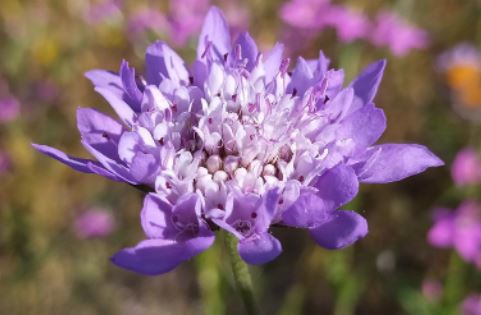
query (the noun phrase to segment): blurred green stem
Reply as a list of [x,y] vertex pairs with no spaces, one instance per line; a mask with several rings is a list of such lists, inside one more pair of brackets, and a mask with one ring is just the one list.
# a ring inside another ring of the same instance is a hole
[[233,274],[233,276],[236,286],[239,291],[248,315],[256,315],[260,314],[255,301],[251,278],[249,272],[247,264],[244,262],[238,254],[237,247],[237,240],[235,236],[229,233],[225,232],[224,235],[225,244],[227,249],[228,254],[230,258]]
[[463,293],[464,283],[464,263],[458,255],[456,251],[452,251],[449,263],[448,272],[446,279],[444,294],[444,301],[448,306],[456,304],[459,300]]
[[202,302],[203,314],[208,315],[220,315],[225,314],[225,309],[223,291],[223,283],[221,275],[221,251],[218,244],[214,244],[209,250],[199,255],[196,261],[199,286],[201,292]]

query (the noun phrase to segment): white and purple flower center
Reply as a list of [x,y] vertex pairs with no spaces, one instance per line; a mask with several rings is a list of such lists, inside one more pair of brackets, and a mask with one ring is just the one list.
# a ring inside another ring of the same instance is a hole
[[[218,63],[212,64],[202,89],[192,85],[186,85],[176,89],[168,99],[154,86],[147,86],[143,106],[151,109],[142,113],[137,126],[132,127],[142,140],[144,146],[135,150],[146,153],[160,149],[160,165],[152,178],[156,191],[175,204],[176,199],[188,192],[200,193],[205,201],[204,209],[224,209],[227,195],[233,191],[263,195],[267,190],[280,186],[287,181],[294,180],[306,186],[320,171],[319,162],[324,159],[328,151],[321,148],[314,132],[327,121],[313,107],[321,99],[328,103],[329,99],[325,93],[327,85],[325,81],[319,86],[315,86],[301,96],[294,87],[287,92],[291,76],[285,71],[280,71],[270,84],[266,86],[260,53],[251,71],[246,70],[245,60],[238,60],[234,66]],[[240,230],[249,230],[247,221],[238,224]]]

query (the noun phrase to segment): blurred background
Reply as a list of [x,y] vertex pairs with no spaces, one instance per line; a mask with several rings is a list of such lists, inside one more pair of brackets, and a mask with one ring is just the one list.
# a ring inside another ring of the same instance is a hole
[[359,195],[348,208],[360,210],[370,224],[369,236],[348,249],[332,252],[317,247],[304,231],[273,229],[284,245],[284,253],[272,263],[252,269],[258,301],[265,314],[291,314],[380,315],[481,314],[481,207],[477,202],[481,194],[481,51],[481,1],[475,0],[361,0],[343,1],[313,0],[230,0],[220,1],[198,0],[81,1],[75,0],[1,0],[0,13],[0,314],[244,314],[243,306],[233,284],[222,242],[174,271],[160,277],[145,277],[122,270],[110,264],[109,257],[119,249],[136,243],[142,236],[138,217],[143,195],[131,187],[102,178],[78,173],[34,151],[31,142],[52,145],[78,156],[88,156],[81,147],[75,121],[76,107],[85,105],[110,113],[109,105],[95,93],[82,73],[95,67],[117,71],[123,57],[138,69],[143,69],[143,55],[147,44],[158,38],[165,40],[190,62],[194,59],[196,39],[205,14],[211,4],[219,5],[224,11],[235,34],[248,29],[264,51],[279,40],[285,42],[292,59],[299,55],[314,59],[322,49],[336,68],[345,68],[349,80],[369,63],[381,58],[388,59],[388,66],[375,103],[387,114],[388,128],[380,142],[421,143],[428,146],[446,162],[446,167],[432,170],[398,183],[383,185],[363,185]]

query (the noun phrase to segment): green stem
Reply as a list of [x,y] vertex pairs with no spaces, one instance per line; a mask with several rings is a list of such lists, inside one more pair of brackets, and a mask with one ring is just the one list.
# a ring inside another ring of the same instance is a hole
[[456,304],[460,299],[463,293],[465,270],[465,264],[458,255],[455,251],[452,251],[449,263],[446,279],[443,299],[445,304],[449,307]]
[[224,283],[221,275],[222,271],[221,249],[218,244],[214,244],[211,248],[200,255],[196,259],[198,271],[198,279],[202,302],[203,314],[208,315],[220,315],[225,314],[225,306],[224,302],[225,300],[223,286]]
[[242,260],[238,254],[237,249],[237,240],[234,235],[225,232],[224,237],[226,246],[228,254],[230,257],[231,264],[234,278],[237,288],[240,292],[241,297],[243,301],[246,311],[248,315],[256,315],[260,314],[257,307],[254,296],[250,274],[246,263]]

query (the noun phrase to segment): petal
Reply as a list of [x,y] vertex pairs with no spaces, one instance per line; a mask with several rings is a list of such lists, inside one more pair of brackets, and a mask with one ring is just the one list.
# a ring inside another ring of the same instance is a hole
[[448,214],[441,217],[437,219],[437,220],[431,228],[428,233],[428,241],[432,246],[444,248],[452,246],[454,238],[455,232],[455,219],[453,215]]
[[318,225],[326,221],[329,217],[332,209],[328,207],[322,199],[313,192],[309,190],[308,191],[304,190],[294,204],[293,204],[286,210],[282,214],[282,223],[288,226],[300,228],[310,228]]
[[186,83],[189,82],[189,75],[184,62],[181,57],[177,54],[165,43],[161,41],[156,41],[147,48],[146,55],[146,79],[149,84],[159,85],[161,81],[162,75],[167,78],[168,78],[177,84],[181,83],[182,81]]
[[344,164],[340,164],[327,171],[316,180],[312,186],[316,187],[318,190],[317,195],[321,198],[327,209],[334,210],[344,205],[353,199],[358,194],[359,184],[356,174],[352,168]]
[[118,155],[120,159],[124,162],[128,164],[132,163],[133,158],[134,158],[139,146],[142,144],[142,140],[137,132],[124,132],[119,140],[118,145]]
[[280,71],[280,67],[282,60],[284,49],[284,45],[281,43],[276,43],[274,47],[266,54],[264,61],[264,65],[266,76],[266,82],[267,84],[274,79],[274,78],[278,73]]
[[123,89],[123,85],[119,76],[119,75],[113,72],[109,71],[96,69],[97,70],[90,70],[85,73],[85,77],[90,80],[95,87],[100,87],[109,88],[121,98],[124,92]]
[[83,140],[84,140],[104,154],[114,159],[118,159],[117,144],[120,136],[124,130],[121,124],[110,117],[90,108],[78,108],[77,113],[77,125]]
[[129,67],[128,63],[123,59],[120,70],[120,75],[124,89],[131,101],[130,104],[135,112],[140,112],[140,106],[142,99],[142,93],[139,88],[136,81],[135,74],[135,69]]
[[197,223],[202,214],[201,213],[201,202],[198,194],[194,193],[187,193],[178,199],[172,211],[178,216],[180,221],[186,222],[189,221],[192,223]]
[[105,87],[96,87],[95,90],[99,93],[106,99],[122,121],[126,124],[130,126],[134,124],[134,122],[136,115],[132,108],[120,97],[110,89]]
[[211,45],[213,45],[218,58],[223,58],[223,56],[231,51],[231,41],[229,28],[225,18],[221,10],[218,7],[212,6],[209,11],[204,22],[201,33],[199,37],[199,41],[197,49],[197,59],[199,60],[204,59],[204,55],[207,49]]
[[332,122],[338,120],[343,119],[345,115],[348,111],[353,101],[354,95],[354,90],[351,88],[346,88],[337,93],[335,97],[326,104],[322,101],[318,103],[319,112],[323,115],[327,115]]
[[87,142],[82,140],[81,142],[86,149],[108,170],[115,175],[124,181],[131,184],[136,185],[140,183],[134,179],[127,168],[122,164],[118,161],[112,159],[96,149]]
[[193,238],[183,242],[169,241],[171,240],[156,239],[144,240],[134,247],[125,249],[118,252],[111,258],[112,263],[122,268],[142,274],[147,275],[157,275],[165,273],[172,270],[181,263],[204,251],[213,244],[215,238],[214,234],[209,236]]
[[141,152],[137,152],[134,157],[131,164],[130,168],[133,178],[137,181],[141,183],[149,184],[153,184],[155,180],[155,174],[159,167],[159,163],[153,155],[151,154]]
[[144,232],[148,238],[159,238],[168,237],[165,233],[171,225],[172,205],[166,201],[162,199],[157,195],[153,193],[149,193],[144,199],[143,207],[141,213],[141,222]]
[[308,64],[304,58],[299,57],[297,61],[296,65],[293,71],[291,81],[287,89],[288,93],[293,93],[295,89],[298,95],[303,95],[304,93],[312,83],[313,78],[313,74]]
[[88,166],[89,163],[97,163],[93,161],[86,159],[72,157],[61,151],[57,149],[45,145],[33,144],[31,145],[38,151],[50,157],[55,159],[68,166],[78,171],[86,173],[94,173]]
[[[254,67],[257,57],[259,53],[257,46],[254,40],[250,35],[248,32],[245,32],[241,33],[235,44],[237,46],[238,44],[241,50],[241,55],[243,59],[247,59],[247,69],[251,71]],[[235,51],[236,47],[234,47]],[[235,59],[235,56],[231,56],[234,57]]]
[[257,265],[263,264],[271,261],[278,257],[282,251],[282,246],[278,239],[268,233],[264,233],[262,234],[253,236],[253,237],[242,240],[238,242],[237,249],[241,258],[246,262],[250,264]]
[[317,244],[328,249],[339,249],[350,245],[367,235],[368,229],[367,221],[360,215],[353,211],[339,210],[333,212],[331,216],[327,221],[320,225],[310,229],[310,235],[313,237]]
[[375,143],[379,139],[386,129],[386,118],[382,109],[376,108],[372,103],[365,106],[351,114],[343,120],[337,134],[337,139],[352,139],[355,144],[355,149],[358,150],[363,149]]
[[122,133],[124,129],[121,124],[116,121],[110,117],[102,113],[90,108],[83,108],[79,107],[77,110],[77,123],[79,131],[83,134],[91,133],[96,132],[103,133],[107,133],[108,135],[118,137]]
[[371,147],[367,152],[363,162],[353,166],[359,178],[359,182],[372,183],[385,183],[398,181],[403,179],[420,173],[431,167],[436,167],[444,165],[442,161],[425,147],[421,145],[413,144],[386,144]]
[[120,182],[124,182],[124,180],[103,167],[100,163],[96,162],[89,162],[88,164],[88,168],[94,173],[101,176],[108,178],[108,179]]
[[386,64],[386,60],[380,60],[370,65],[366,68],[363,71],[351,84],[351,86],[354,90],[356,96],[362,100],[363,104],[367,104],[371,102],[374,98],[376,94],[381,81]]
[[199,61],[199,60],[195,60],[197,61],[194,61],[191,67],[191,72],[193,79],[193,84],[203,89],[203,85],[207,78],[208,74],[207,65],[202,62]]

